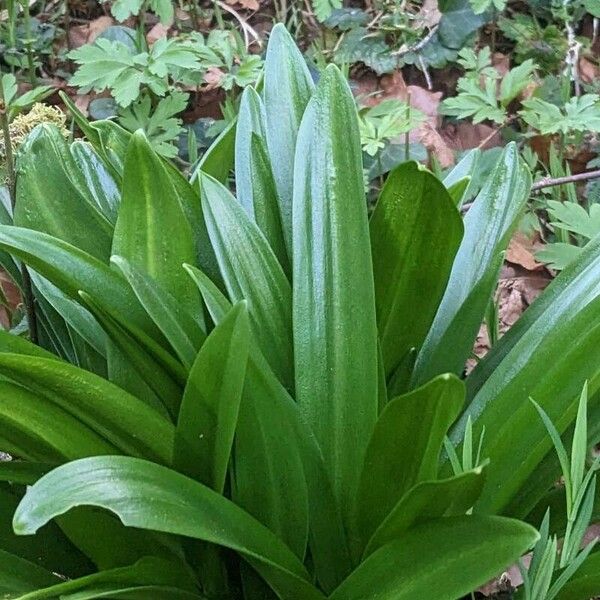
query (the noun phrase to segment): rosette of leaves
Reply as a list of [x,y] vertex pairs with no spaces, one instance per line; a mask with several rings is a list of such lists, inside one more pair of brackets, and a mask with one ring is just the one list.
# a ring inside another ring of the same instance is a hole
[[[341,72],[330,65],[315,87],[300,53],[283,27],[276,26],[269,42],[262,93],[249,88],[242,95],[238,124],[227,129],[203,157],[191,183],[153,151],[142,133],[129,134],[113,122],[87,123],[75,114],[88,139],[69,145],[48,126],[34,131],[22,156],[14,225],[0,225],[0,259],[26,262],[36,289],[40,346],[6,332],[0,335],[0,448],[18,459],[0,464],[1,583],[4,595],[27,598],[279,598],[283,600],[435,599],[452,600],[474,590],[529,549],[539,536],[525,521],[539,504],[547,504],[560,472],[551,441],[528,397],[536,398],[562,434],[576,418],[578,391],[589,380],[591,414],[598,410],[600,288],[600,241],[594,239],[464,381],[462,371],[496,284],[501,258],[529,191],[530,177],[514,145],[507,148],[463,221],[449,190],[429,172],[410,162],[391,173],[369,221],[364,196],[356,106]],[[459,453],[486,428],[480,463],[456,475],[442,449],[446,433]],[[226,186],[234,155],[236,196]],[[595,426],[586,442],[598,441]]]

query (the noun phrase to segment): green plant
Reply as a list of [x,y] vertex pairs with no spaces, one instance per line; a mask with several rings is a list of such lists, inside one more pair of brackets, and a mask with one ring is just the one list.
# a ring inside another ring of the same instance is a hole
[[[550,512],[546,513],[540,529],[541,535],[534,549],[530,566],[526,569],[521,562],[520,568],[523,578],[523,587],[519,596],[525,600],[552,600],[558,596],[562,589],[587,558],[597,542],[597,538],[581,549],[582,542],[592,516],[596,486],[596,472],[600,466],[600,457],[596,458],[591,466],[585,471],[588,454],[587,442],[588,438],[587,413],[588,392],[586,383],[581,395],[573,436],[571,454],[570,458],[554,425],[542,408],[534,403],[553,441],[561,466],[566,498],[566,505],[567,526],[560,553],[556,536],[550,537]],[[562,570],[558,573],[554,573],[557,568]]]
[[457,86],[457,96],[443,100],[441,107],[444,114],[462,119],[467,118],[472,118],[475,124],[485,120],[490,120],[500,124],[505,124],[509,116],[508,107],[519,95],[529,83],[536,67],[532,60],[526,60],[520,65],[513,68],[502,78],[500,74],[492,65],[490,48],[486,47],[477,52],[469,48],[465,48],[459,52],[459,62],[466,72],[464,76],[459,79]]
[[[35,129],[21,151],[14,225],[0,225],[0,260],[24,261],[33,273],[41,345],[0,332],[0,448],[20,459],[0,464],[1,538],[0,584],[8,594],[25,599],[123,597],[335,600],[432,598],[450,600],[468,594],[532,547],[538,536],[526,520],[539,503],[546,506],[561,469],[529,396],[536,398],[562,434],[576,418],[578,392],[589,379],[590,411],[597,411],[600,355],[598,340],[600,240],[594,239],[466,378],[459,379],[496,284],[501,258],[529,193],[530,177],[513,144],[507,147],[463,221],[445,185],[415,163],[405,163],[389,175],[369,222],[363,189],[360,136],[354,100],[338,68],[329,66],[315,87],[300,53],[283,27],[276,26],[269,41],[262,92],[244,91],[238,122],[227,127],[200,161],[191,184],[169,163],[155,153],[142,133],[131,134],[112,121],[87,123],[75,109],[74,116],[87,138],[69,145],[50,125]],[[457,474],[441,451],[447,434],[466,467]],[[234,157],[237,200],[226,187]],[[485,430],[477,464],[469,447]],[[587,442],[598,441],[594,426]]]
[[208,71],[212,71],[217,78],[216,85],[228,91],[236,87],[243,87],[257,81],[263,63],[259,56],[247,54],[241,45],[238,34],[221,30],[214,30],[205,38],[196,32],[184,36],[158,39],[149,49],[141,50],[133,45],[103,38],[72,51],[69,55],[79,66],[70,82],[84,93],[92,89],[98,92],[109,90],[119,107],[119,123],[132,132],[142,127],[156,148],[162,155],[171,157],[177,154],[177,150],[173,143],[182,131],[181,119],[177,117],[187,105],[189,94],[180,89],[201,86]]

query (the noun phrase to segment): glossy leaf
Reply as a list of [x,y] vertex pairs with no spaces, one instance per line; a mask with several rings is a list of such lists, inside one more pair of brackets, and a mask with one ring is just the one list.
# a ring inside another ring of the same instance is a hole
[[[452,438],[455,443],[460,442],[468,414],[473,419],[474,435],[478,436],[485,425],[486,431],[483,447],[483,458],[489,458],[493,466],[478,506],[483,510],[502,510],[510,506],[512,515],[521,511],[513,502],[550,449],[551,442],[536,410],[528,399],[532,398],[543,408],[561,434],[575,418],[579,396],[585,380],[589,380],[590,398],[594,398],[600,384],[600,349],[597,343],[598,328],[596,324],[600,318],[600,288],[598,281],[600,266],[600,237],[588,243],[578,261],[560,274],[544,293],[523,316],[523,322],[519,321],[500,341],[498,345],[467,380],[470,402],[464,415],[454,428]],[[542,483],[537,493],[539,499],[547,490]]]
[[[520,213],[529,194],[532,178],[519,155],[516,145],[510,143],[503,152],[495,168],[464,219],[465,233],[455,259],[443,299],[416,363],[414,384],[421,383],[440,373],[449,372],[460,374],[471,349],[496,284],[499,256],[505,250]],[[473,303],[479,308],[473,311]]]
[[294,353],[296,376],[296,399],[305,418],[312,428],[321,447],[338,501],[348,519],[365,450],[377,417],[378,397],[377,339],[373,279],[367,217],[362,176],[361,152],[355,105],[346,81],[335,66],[330,66],[322,76],[316,91],[305,112],[298,137],[294,180],[293,251],[293,297]]
[[46,398],[76,418],[124,452],[137,456],[143,456],[165,463],[170,462],[174,429],[168,422],[142,402],[102,378],[60,361],[36,357],[7,354],[0,354],[0,373]]
[[[378,326],[387,377],[393,372],[411,348],[420,348],[430,328],[443,295],[463,231],[462,220],[444,186],[430,173],[421,169],[414,161],[402,165],[389,174],[370,221],[371,244],[373,257]],[[415,296],[419,297],[418,310],[415,310]]]
[[234,162],[236,130],[236,121],[233,121],[222,131],[203,155],[191,179],[193,183],[201,172],[213,177],[225,185],[230,171],[233,168]]
[[96,455],[117,453],[118,449],[101,435],[83,423],[79,419],[51,400],[12,383],[1,381],[0,386],[0,423],[2,427],[3,449],[27,459],[57,464],[67,460]]
[[79,290],[85,291],[104,307],[109,307],[116,313],[125,316],[128,322],[138,327],[155,339],[162,340],[162,335],[141,306],[127,283],[112,269],[92,256],[67,243],[46,234],[22,228],[0,225],[0,247],[8,251],[22,260],[41,275],[50,281],[71,299],[80,302]]
[[303,114],[313,91],[314,85],[303,57],[292,38],[283,24],[277,24],[272,29],[266,54],[264,82],[264,94],[268,149],[281,207],[281,214],[284,238],[288,251],[288,256],[292,257],[292,206],[294,171],[294,161],[297,137]]
[[191,228],[186,218],[167,170],[153,150],[142,132],[133,135],[127,151],[123,179],[123,192],[112,247],[112,253],[123,257],[134,267],[146,273],[172,294],[185,309],[196,312],[199,308],[197,291],[181,267],[184,262],[195,262],[196,252]]
[[171,470],[143,460],[126,457],[95,457],[69,463],[54,470],[30,488],[16,511],[13,524],[16,533],[23,535],[34,533],[48,521],[76,506],[87,505],[102,507],[115,513],[125,525],[191,537],[227,547],[243,555],[281,595],[295,596],[300,600],[323,600],[323,596],[308,581],[308,575],[303,566],[288,548],[271,532],[239,507],[205,486]]
[[88,191],[100,211],[113,226],[116,221],[121,195],[117,183],[99,156],[90,144],[77,139],[70,147],[71,154],[84,179]]
[[35,564],[20,557],[0,549],[0,594],[6,598],[13,598],[31,591],[57,583],[59,578],[49,571]]
[[[264,359],[258,359],[258,353],[251,351],[248,359],[247,390],[251,391],[257,386],[258,408],[264,405],[263,396],[277,402],[277,414],[283,413],[282,422],[293,424],[294,432],[301,454],[308,495],[309,526],[311,531],[309,540],[311,553],[315,560],[315,570],[320,583],[327,592],[332,591],[349,572],[351,565],[348,543],[321,451],[312,433],[301,419],[297,406],[277,381]],[[270,442],[262,455],[265,475],[265,494],[271,491],[269,503],[265,503],[253,497],[252,492],[256,487],[258,464],[249,464],[248,477],[253,482],[247,498],[262,512],[282,516],[274,521],[289,530],[286,536],[298,536],[299,541],[302,529],[296,525],[302,519],[285,517],[286,509],[297,515],[302,506],[298,501],[303,489],[298,480],[298,472],[287,470],[286,464],[295,464],[296,448],[290,442],[287,430],[279,432],[276,424],[271,437],[263,437],[264,442]],[[198,286],[213,320],[218,323],[229,310],[230,304],[206,275],[193,267],[185,266]],[[269,406],[265,406],[264,420],[273,412]],[[281,489],[280,493],[271,493],[275,489]],[[270,467],[271,461],[278,468]],[[274,503],[276,508],[267,508]],[[274,482],[268,483],[272,477]]]
[[111,256],[111,262],[123,275],[130,285],[142,305],[169,342],[179,359],[186,368],[190,369],[205,338],[204,334],[197,322],[169,291],[138,269],[121,256]]
[[357,504],[359,529],[364,545],[397,503],[415,484],[437,478],[439,457],[447,431],[458,415],[464,403],[464,384],[454,376],[442,375],[424,386],[389,402],[383,410],[376,424],[367,449],[360,479]]
[[58,238],[75,246],[101,260],[106,260],[109,256],[113,229],[112,225],[101,212],[87,186],[82,174],[70,153],[69,147],[61,132],[56,127],[49,125],[42,125],[37,127],[27,139],[19,165],[17,200],[14,216],[15,225],[43,232]]
[[291,294],[290,284],[264,236],[225,187],[203,174],[200,181],[202,193],[202,206],[209,234],[230,299],[234,302],[247,299],[253,331],[265,356],[276,374],[289,390],[293,385],[292,365]]
[[600,591],[600,552],[596,551],[589,555],[578,570],[575,573],[572,578],[558,594],[557,600],[587,600],[592,597],[597,596]]
[[174,452],[174,465],[177,469],[222,494],[223,492],[238,416],[239,406],[245,379],[250,335],[246,303],[239,303],[211,333],[199,352],[192,368],[183,396],[176,429]]
[[453,600],[471,592],[517,559],[537,540],[537,532],[531,527],[517,521],[499,517],[454,517],[434,520],[409,530],[405,535],[379,549],[365,560],[330,596],[330,600],[358,600],[371,597],[380,600],[413,600],[417,598],[434,598],[438,600]]
[[377,549],[398,538],[407,530],[415,525],[423,523],[429,520],[447,516],[460,516],[465,514],[475,503],[481,491],[484,481],[484,476],[480,467],[446,479],[431,481],[422,481],[408,491],[397,503],[371,537],[363,554],[363,558],[371,554]]

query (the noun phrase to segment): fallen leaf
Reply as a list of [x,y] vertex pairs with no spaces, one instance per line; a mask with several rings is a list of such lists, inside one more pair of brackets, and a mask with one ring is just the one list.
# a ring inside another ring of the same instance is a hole
[[447,145],[454,150],[461,151],[479,147],[486,149],[501,145],[501,137],[498,129],[484,124],[475,124],[465,121],[461,121],[457,123],[447,122],[441,132],[441,134]]
[[153,45],[157,41],[162,38],[166,38],[171,27],[171,25],[166,25],[158,22],[149,30],[146,36],[146,39],[149,45]]
[[84,115],[88,116],[88,108],[93,96],[88,94],[82,95],[76,95],[72,96],[72,100],[73,100],[76,106]]
[[437,0],[425,0],[421,8],[415,17],[415,22],[430,28],[438,24],[441,18],[442,14],[439,9]]
[[521,232],[517,232],[510,241],[505,257],[506,261],[515,264],[519,265],[529,271],[536,271],[544,268],[542,264],[537,262],[534,257],[534,252],[540,249],[540,243],[535,239],[531,239]]
[[259,9],[259,4],[258,0],[226,0],[227,4],[234,5],[238,5],[245,9],[255,11]]
[[211,90],[219,87],[222,80],[225,74],[222,70],[216,67],[210,67],[206,72],[203,79],[206,85],[205,90]]
[[109,16],[103,15],[84,25],[72,26],[69,30],[69,40],[70,48],[77,48],[81,46],[93,42],[102,33],[107,29],[114,24],[114,19]]
[[416,139],[424,145],[426,149],[436,157],[442,168],[446,168],[454,164],[454,152],[448,146],[442,136],[427,122],[425,122],[415,131]]
[[592,62],[585,58],[586,57],[581,57],[579,61],[579,74],[583,83],[592,84],[600,78],[600,68]]

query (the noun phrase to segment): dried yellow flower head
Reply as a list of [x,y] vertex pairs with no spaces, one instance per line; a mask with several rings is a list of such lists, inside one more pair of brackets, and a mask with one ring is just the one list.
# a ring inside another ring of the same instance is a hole
[[[24,141],[29,133],[38,125],[44,123],[50,123],[56,125],[66,138],[70,133],[66,127],[66,116],[60,109],[40,103],[35,103],[26,114],[20,114],[16,116],[9,126],[10,137],[13,151],[17,151]],[[0,157],[3,158],[5,154],[4,141],[0,139]]]

